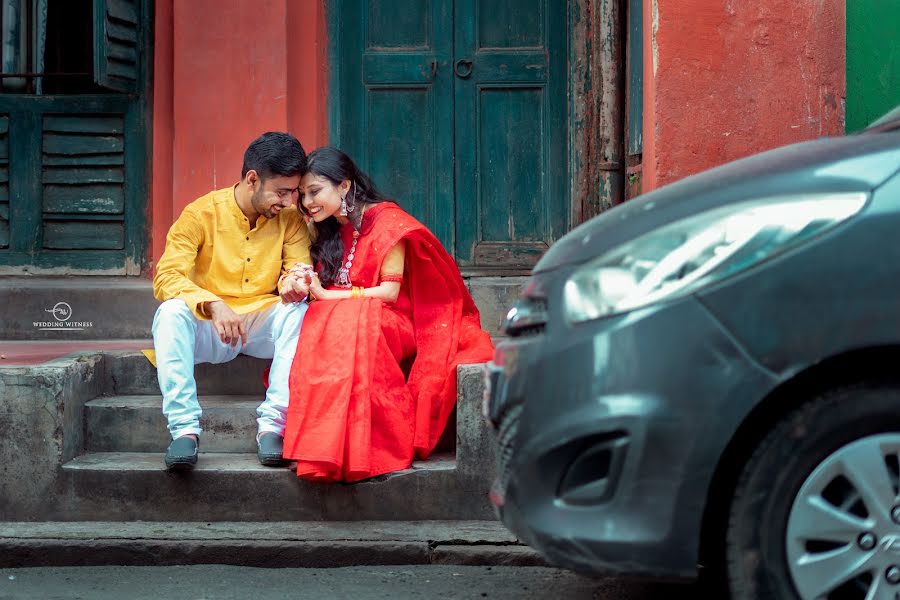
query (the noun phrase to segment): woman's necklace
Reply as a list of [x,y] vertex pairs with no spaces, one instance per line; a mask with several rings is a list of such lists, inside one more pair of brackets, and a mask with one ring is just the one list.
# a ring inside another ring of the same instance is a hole
[[[358,230],[354,227],[353,236],[353,240],[345,263],[339,270],[337,279],[335,285],[341,288],[352,288],[352,282],[350,278],[350,271],[355,254],[355,252],[360,234]],[[362,216],[368,205],[364,205],[360,211],[360,227],[362,222]]]

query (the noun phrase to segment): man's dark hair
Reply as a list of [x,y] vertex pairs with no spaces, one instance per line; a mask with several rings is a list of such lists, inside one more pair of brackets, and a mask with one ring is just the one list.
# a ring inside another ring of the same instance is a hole
[[283,176],[288,177],[303,174],[307,168],[307,157],[299,141],[292,134],[281,132],[266,132],[251,142],[244,154],[241,178],[245,178],[248,170],[255,170],[263,181],[273,176]]

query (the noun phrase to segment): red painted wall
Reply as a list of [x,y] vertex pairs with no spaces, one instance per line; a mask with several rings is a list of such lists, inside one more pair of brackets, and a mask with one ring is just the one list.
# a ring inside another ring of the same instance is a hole
[[239,179],[243,153],[248,143],[262,132],[270,130],[289,131],[297,135],[307,151],[327,142],[327,44],[323,2],[316,0],[194,0],[188,1],[156,0],[153,118],[152,239],[150,259],[154,264],[164,249],[166,232],[186,204],[209,191],[235,183]]
[[843,132],[845,87],[845,0],[668,0],[644,0],[645,31],[644,58],[644,164],[643,187],[645,191],[710,167],[760,151],[785,144]]

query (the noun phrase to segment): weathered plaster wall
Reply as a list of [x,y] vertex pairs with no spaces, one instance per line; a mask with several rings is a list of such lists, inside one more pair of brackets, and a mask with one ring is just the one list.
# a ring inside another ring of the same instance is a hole
[[738,0],[645,0],[644,191],[649,190],[718,164],[781,145],[843,132],[844,108],[845,17],[843,0],[758,0],[750,3]]
[[324,2],[316,1],[271,0],[228,2],[213,0],[193,0],[189,2],[157,0],[156,15],[153,127],[152,247],[150,260],[154,263],[163,252],[167,230],[186,204],[211,190],[229,185],[239,180],[243,152],[250,141],[266,130],[286,130],[296,134],[308,151],[327,142],[326,84],[327,76]]

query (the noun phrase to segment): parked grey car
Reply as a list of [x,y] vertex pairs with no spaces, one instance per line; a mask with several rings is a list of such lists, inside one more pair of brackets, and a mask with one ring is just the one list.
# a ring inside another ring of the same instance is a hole
[[491,497],[505,525],[554,564],[589,573],[619,573],[692,579],[701,571],[717,573],[733,598],[900,599],[900,107],[862,133],[783,147],[704,172],[621,205],[581,225],[552,246],[537,266],[504,324],[506,335],[486,369],[485,414],[498,433],[498,475]]

